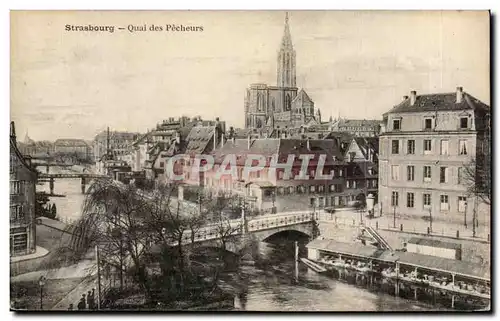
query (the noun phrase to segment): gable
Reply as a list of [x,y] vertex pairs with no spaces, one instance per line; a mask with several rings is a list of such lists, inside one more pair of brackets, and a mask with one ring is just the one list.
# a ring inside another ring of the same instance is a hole
[[357,140],[353,139],[350,144],[346,152],[345,153],[345,158],[348,159],[349,159],[349,155],[352,153],[354,153],[354,161],[357,160],[365,160],[365,151],[363,151],[356,141]]

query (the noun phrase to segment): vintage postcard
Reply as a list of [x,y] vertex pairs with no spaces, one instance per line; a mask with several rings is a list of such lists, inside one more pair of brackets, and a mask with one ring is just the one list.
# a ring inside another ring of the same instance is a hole
[[12,311],[291,311],[356,312],[491,311],[491,186],[490,13],[486,11],[324,11],[11,11],[10,228],[10,305]]

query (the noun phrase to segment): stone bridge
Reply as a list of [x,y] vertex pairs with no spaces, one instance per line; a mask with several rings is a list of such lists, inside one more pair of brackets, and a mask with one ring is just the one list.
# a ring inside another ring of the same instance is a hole
[[[250,239],[256,241],[263,241],[276,234],[283,232],[293,231],[304,235],[310,238],[314,238],[316,233],[315,221],[319,218],[319,214],[310,212],[287,212],[262,216],[254,217],[246,219],[243,214],[242,219],[232,220],[227,222],[224,227],[225,231],[228,231],[230,226],[233,233],[227,236],[226,250],[237,254],[241,254]],[[221,242],[220,225],[215,224],[211,224],[199,230],[196,234],[193,242],[203,248],[220,248]],[[191,244],[191,231],[186,231],[183,241],[184,244]]]

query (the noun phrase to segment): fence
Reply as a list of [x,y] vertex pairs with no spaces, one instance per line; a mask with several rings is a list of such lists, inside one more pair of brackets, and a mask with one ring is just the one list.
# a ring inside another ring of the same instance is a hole
[[489,233],[483,233],[484,235],[480,235],[473,236],[473,233],[471,229],[466,231],[450,227],[436,226],[430,227],[430,224],[421,224],[410,226],[413,223],[402,223],[398,222],[395,224],[389,220],[390,221],[380,221],[375,219],[371,219],[354,214],[351,218],[336,217],[334,213],[331,214],[322,212],[320,215],[320,220],[332,222],[339,226],[352,227],[368,226],[378,230],[378,229],[410,233],[422,235],[460,239],[468,239],[487,242],[491,242],[491,237]]

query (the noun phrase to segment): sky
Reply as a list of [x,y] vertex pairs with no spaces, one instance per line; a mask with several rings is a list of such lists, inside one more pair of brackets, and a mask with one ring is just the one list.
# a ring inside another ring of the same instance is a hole
[[[283,33],[285,12],[281,11],[88,11],[26,12],[11,12],[11,120],[15,121],[19,139],[23,140],[27,132],[33,140],[54,140],[60,138],[81,138],[90,140],[108,126],[113,130],[144,132],[168,117],[200,116],[207,120],[219,117],[231,126],[244,127],[244,90],[252,83],[276,84],[277,54]],[[330,116],[363,119],[378,119],[413,89],[418,93],[452,92],[459,86],[486,104],[490,104],[490,40],[488,11],[290,11],[289,21],[293,44],[296,51],[297,86],[305,89],[326,121]],[[64,30],[67,24],[115,26],[114,32],[81,32]],[[165,24],[204,27],[202,32],[165,32]],[[163,26],[163,31],[128,32],[128,26]]]

